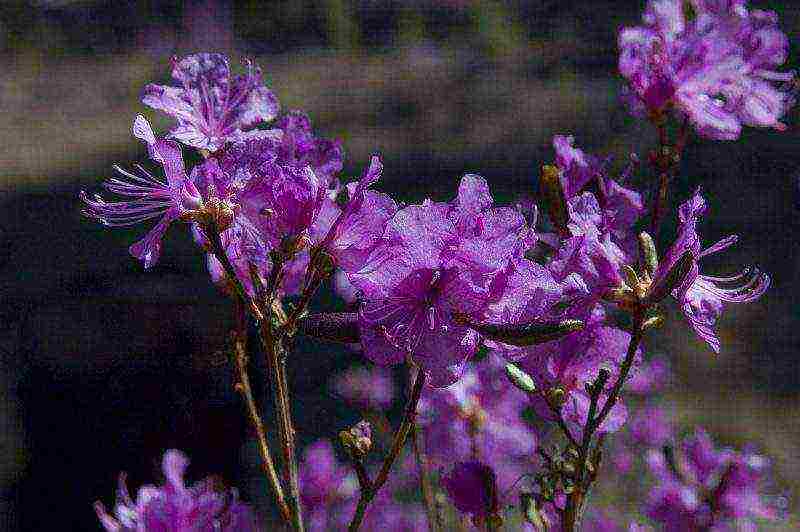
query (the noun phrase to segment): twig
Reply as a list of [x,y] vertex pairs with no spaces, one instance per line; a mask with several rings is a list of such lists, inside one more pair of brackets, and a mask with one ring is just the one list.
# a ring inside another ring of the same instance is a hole
[[264,320],[259,322],[260,339],[265,352],[266,358],[270,373],[270,379],[278,422],[279,433],[284,463],[284,472],[285,480],[288,486],[290,503],[292,508],[292,524],[295,531],[300,532],[304,530],[299,489],[298,471],[296,459],[293,424],[290,407],[285,367],[279,342],[275,337],[272,325],[269,321]]
[[643,335],[642,325],[644,312],[642,309],[635,311],[633,319],[633,330],[625,358],[622,364],[616,381],[603,407],[596,417],[588,417],[584,428],[583,443],[579,452],[579,462],[576,469],[576,481],[574,490],[567,498],[567,502],[563,514],[564,528],[565,532],[574,532],[578,529],[582,512],[592,479],[586,477],[586,453],[592,437],[596,430],[600,427],[615,405],[628,376]]
[[381,469],[372,484],[371,489],[361,491],[356,511],[349,527],[349,532],[354,532],[358,531],[364,518],[367,507],[387,480],[392,467],[400,453],[413,424],[416,416],[417,407],[425,381],[425,373],[419,370],[415,377],[411,396],[406,404],[403,420],[395,435],[391,449],[385,458]]
[[282,516],[287,523],[291,522],[291,512],[285,498],[281,483],[275,468],[267,440],[264,425],[259,413],[252,393],[247,366],[247,352],[246,348],[247,338],[246,319],[243,306],[237,303],[235,312],[236,316],[236,328],[233,335],[234,341],[234,357],[237,365],[239,381],[236,386],[236,390],[242,394],[249,416],[257,435],[259,451],[263,462],[263,467],[266,474]]
[[411,431],[413,449],[420,478],[420,484],[429,528],[431,532],[437,532],[436,512],[432,485],[429,473],[427,459],[424,453],[424,434],[417,424],[413,423]]

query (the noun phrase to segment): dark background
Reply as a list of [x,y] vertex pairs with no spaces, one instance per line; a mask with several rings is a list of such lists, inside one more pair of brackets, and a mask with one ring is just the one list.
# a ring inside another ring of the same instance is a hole
[[[209,283],[202,258],[181,225],[170,230],[159,265],[147,273],[126,249],[146,228],[110,231],[80,216],[79,189],[93,189],[111,174],[111,164],[146,160],[146,155],[129,133],[133,116],[142,111],[163,132],[170,123],[138,102],[140,89],[149,81],[167,82],[171,54],[214,50],[257,59],[284,108],[305,108],[322,134],[343,139],[347,154],[346,175],[357,175],[371,153],[381,151],[387,164],[382,189],[404,200],[450,199],[463,172],[484,174],[501,200],[534,195],[539,165],[552,160],[551,135],[571,132],[589,152],[615,154],[618,169],[632,150],[643,154],[655,141],[650,126],[633,121],[617,103],[616,30],[637,21],[644,1],[471,1],[467,0],[223,2],[5,0],[0,7],[0,469],[0,530],[98,530],[91,503],[99,498],[111,505],[118,471],[126,470],[133,488],[157,478],[162,451],[173,446],[189,453],[195,478],[214,471],[241,488],[244,497],[263,506],[266,499],[225,349],[231,307]],[[666,398],[680,424],[703,423],[725,444],[753,443],[774,458],[779,488],[796,501],[800,482],[800,392],[797,217],[800,141],[795,110],[786,133],[747,130],[738,143],[696,142],[688,147],[676,191],[679,200],[702,183],[712,209],[703,228],[707,243],[734,232],[743,236],[738,247],[708,262],[707,272],[730,272],[754,261],[773,274],[773,288],[758,303],[730,309],[721,323],[723,354],[716,356],[697,341],[679,318],[672,318],[649,352],[668,353],[675,373]],[[330,376],[358,359],[357,354],[306,341],[289,361],[301,443],[334,434],[358,418],[327,391]],[[756,0],[750,5],[777,10],[797,57],[800,10],[796,3]],[[777,526],[793,530],[796,520]],[[319,305],[340,304],[328,298]]]

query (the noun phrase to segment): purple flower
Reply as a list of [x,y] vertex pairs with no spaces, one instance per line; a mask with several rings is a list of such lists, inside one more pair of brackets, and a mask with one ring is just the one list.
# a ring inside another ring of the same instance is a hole
[[347,402],[360,409],[388,409],[396,395],[396,387],[390,371],[384,368],[376,367],[371,369],[363,368],[353,368],[336,377],[333,382],[333,387],[337,394]]
[[354,495],[357,489],[356,485],[348,481],[349,469],[347,465],[339,463],[334,453],[333,446],[329,440],[319,440],[305,449],[299,467],[299,480],[301,500],[306,514],[310,530],[327,530],[329,515],[334,506],[341,503]]
[[698,336],[707,343],[717,354],[720,349],[720,343],[715,330],[716,323],[722,313],[725,303],[744,303],[754,301],[766,291],[770,283],[770,277],[756,268],[747,269],[737,275],[729,277],[715,277],[700,274],[698,261],[703,257],[720,252],[734,244],[739,239],[735,234],[725,238],[705,249],[701,247],[700,237],[697,232],[697,220],[706,212],[706,203],[698,188],[692,198],[679,207],[679,220],[680,224],[677,238],[662,260],[654,276],[653,284],[657,285],[664,280],[672,267],[684,253],[691,252],[694,259],[691,269],[682,284],[671,293],[679,303],[685,317]]
[[98,193],[90,198],[85,192],[81,191],[81,198],[85,204],[83,215],[96,219],[107,226],[114,227],[134,225],[158,217],[158,222],[144,238],[130,247],[130,253],[143,262],[145,268],[151,268],[157,261],[161,252],[161,241],[168,227],[183,214],[198,207],[202,201],[200,193],[186,174],[179,146],[174,142],[156,138],[147,120],[139,114],[133,124],[133,134],[147,144],[150,157],[164,168],[166,182],[137,165],[137,173],[129,172],[119,167],[114,167],[123,178],[112,178],[104,184],[109,191],[127,198],[121,201],[107,202]]
[[623,29],[619,36],[619,70],[628,81],[630,93],[627,98],[635,113],[660,113],[671,106],[690,121],[702,136],[719,140],[738,139],[742,125],[786,129],[779,120],[793,102],[789,93],[776,87],[775,82],[789,82],[794,74],[775,71],[787,60],[789,38],[777,27],[777,15],[772,11],[748,10],[744,0],[711,1],[707,0],[650,0],[643,16],[644,25]]
[[228,58],[221,54],[199,53],[180,59],[174,58],[172,75],[181,87],[148,84],[145,88],[142,100],[144,104],[162,111],[176,119],[178,123],[171,131],[171,137],[189,146],[214,152],[223,147],[227,142],[246,137],[244,132],[261,123],[272,121],[277,115],[279,107],[276,97],[263,85],[261,71],[249,61],[245,61],[247,74],[232,77]]
[[660,484],[651,492],[646,508],[647,515],[664,526],[665,531],[725,530],[729,524],[755,529],[753,521],[757,519],[777,519],[776,510],[766,504],[761,493],[761,485],[768,462],[763,456],[750,452],[738,452],[732,449],[717,449],[706,432],[698,428],[695,433],[684,440],[670,462],[663,453],[653,450],[648,455],[650,467]]
[[521,253],[520,234],[525,230],[523,217],[514,209],[492,208],[485,180],[476,176],[466,176],[462,180],[457,200],[451,204],[427,201],[400,209],[389,222],[380,245],[376,248],[363,268],[349,276],[351,283],[361,291],[363,302],[359,315],[362,345],[368,358],[381,366],[401,363],[409,354],[424,369],[432,386],[446,386],[456,381],[460,375],[465,361],[476,351],[478,335],[454,317],[454,313],[466,315],[478,323],[491,302],[499,298],[502,290],[496,281],[510,258]]
[[489,516],[498,512],[497,485],[494,473],[491,467],[476,461],[460,462],[453,465],[451,469],[442,475],[441,482],[450,499],[459,511],[471,515],[476,522],[480,522]]
[[281,133],[281,137],[277,152],[279,164],[288,165],[300,168],[310,166],[319,179],[329,188],[334,188],[335,176],[342,170],[343,162],[343,152],[340,141],[321,138],[314,135],[309,117],[303,112],[295,110],[289,112],[278,120],[276,127]]
[[[569,209],[573,227],[588,222],[596,226],[598,231],[609,234],[616,244],[629,253],[635,249],[635,234],[631,231],[632,227],[644,213],[644,204],[640,193],[624,187],[616,181],[607,176],[610,158],[603,160],[589,154],[574,146],[574,138],[570,136],[557,135],[552,138],[556,156],[556,165],[560,172],[560,180],[564,195],[570,205]],[[587,203],[588,199],[574,200],[585,192],[594,181],[596,183],[594,198],[596,205]],[[623,180],[631,170],[630,166],[622,175]]]
[[468,462],[479,461],[491,467],[500,487],[507,490],[524,473],[531,467],[538,440],[536,432],[521,416],[528,403],[528,396],[508,383],[504,373],[504,362],[497,356],[489,354],[487,358],[478,363],[470,363],[459,381],[445,389],[425,388],[419,406],[418,423],[424,432],[426,453],[431,465],[444,468],[456,461]]
[[397,205],[388,195],[368,190],[368,188],[379,180],[383,167],[379,157],[373,155],[369,166],[359,181],[347,185],[346,190],[348,199],[346,205],[333,223],[324,239],[319,246],[334,258],[336,266],[346,272],[355,272],[364,266],[370,254],[381,241],[387,222],[397,213]]
[[258,530],[255,518],[250,508],[238,500],[237,492],[219,487],[218,481],[209,478],[187,487],[183,479],[189,460],[178,450],[167,450],[164,455],[162,467],[166,482],[161,486],[148,485],[140,488],[135,501],[129,496],[124,473],[120,477],[114,516],[108,514],[103,504],[98,501],[94,506],[102,525],[108,532],[170,531],[175,532],[211,532],[216,531],[241,532]]
[[[579,435],[587,422],[590,400],[584,385],[595,381],[601,369],[606,369],[611,376],[598,402],[598,410],[604,406],[609,392],[619,374],[620,365],[625,356],[630,340],[630,334],[617,328],[605,325],[606,316],[602,307],[592,303],[589,307],[572,309],[569,316],[584,320],[584,329],[557,340],[525,349],[518,364],[524,370],[533,377],[538,387],[544,391],[559,389],[563,392],[564,401],[561,412],[568,425]],[[619,400],[610,411],[609,415],[597,429],[601,432],[615,432],[621,428],[627,417],[627,410]],[[538,395],[533,398],[533,405],[537,413],[545,419],[554,419],[552,412],[544,398]],[[641,347],[635,355],[637,364],[641,357]],[[573,314],[577,309],[581,313]]]

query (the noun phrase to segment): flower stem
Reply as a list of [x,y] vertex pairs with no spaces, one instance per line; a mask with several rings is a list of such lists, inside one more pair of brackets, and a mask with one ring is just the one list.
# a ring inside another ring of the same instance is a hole
[[432,532],[437,532],[436,512],[432,485],[428,467],[427,458],[424,452],[424,433],[416,423],[414,423],[411,430],[412,443],[420,480],[420,485],[424,503],[429,530]]
[[406,439],[414,424],[418,404],[425,381],[425,373],[419,369],[415,375],[411,396],[407,402],[402,422],[395,435],[391,449],[384,459],[381,469],[368,490],[361,490],[355,514],[348,528],[349,532],[357,532],[362,524],[367,507],[387,480],[391,470],[405,443]]
[[285,362],[280,344],[275,336],[272,323],[265,320],[259,322],[259,329],[261,341],[266,357],[275,406],[284,464],[284,477],[288,486],[289,498],[292,510],[291,515],[293,529],[297,532],[302,532],[304,529],[299,489],[298,471],[295,448],[295,432],[291,415],[288,387],[288,382],[286,376]]
[[252,392],[247,367],[248,362],[247,353],[247,328],[244,307],[237,303],[235,312],[236,316],[236,328],[233,334],[234,342],[234,356],[237,367],[239,381],[236,386],[236,390],[242,394],[252,424],[255,430],[257,437],[264,470],[283,518],[287,523],[291,522],[291,512],[285,498],[283,488],[275,468],[274,462],[267,442],[266,433],[263,422],[259,414]]
[[634,312],[632,334],[624,360],[620,368],[619,374],[605,403],[597,415],[593,416],[601,389],[596,390],[598,395],[593,395],[579,453],[579,462],[576,469],[575,484],[573,492],[569,494],[563,514],[563,524],[565,532],[574,532],[578,530],[587,495],[596,475],[599,463],[593,463],[591,472],[587,471],[588,453],[592,437],[612,410],[618,399],[634,361],[635,357],[643,336],[642,324],[645,311],[640,309]]

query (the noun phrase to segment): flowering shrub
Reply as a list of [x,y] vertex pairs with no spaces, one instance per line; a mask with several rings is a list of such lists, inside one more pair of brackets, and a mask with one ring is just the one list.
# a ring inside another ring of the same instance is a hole
[[[641,401],[657,393],[670,373],[666,361],[649,357],[645,340],[662,321],[672,298],[696,336],[717,353],[722,349],[715,328],[726,304],[751,302],[766,293],[771,279],[755,267],[725,278],[700,272],[701,259],[735,244],[736,235],[707,246],[701,239],[698,222],[712,210],[700,189],[677,203],[678,234],[672,242],[662,242],[660,229],[670,204],[670,187],[686,144],[695,138],[734,140],[744,125],[785,130],[780,119],[793,100],[786,86],[793,74],[776,71],[786,60],[788,42],[773,13],[748,9],[743,0],[649,0],[641,26],[621,30],[619,71],[627,81],[624,103],[658,130],[660,143],[648,157],[657,188],[650,197],[630,184],[634,164],[615,176],[606,158],[585,153],[571,135],[554,137],[555,160],[540,169],[541,206],[497,205],[484,178],[465,174],[451,201],[401,204],[377,190],[383,168],[380,156],[373,156],[358,179],[347,182],[341,174],[343,153],[340,143],[318,137],[302,111],[280,112],[276,97],[262,84],[260,69],[247,61],[245,75],[233,76],[226,56],[206,53],[174,60],[172,75],[179,86],[147,85],[142,102],[177,120],[165,137],[157,135],[142,115],[133,120],[133,135],[145,143],[156,170],[123,170],[104,185],[118,200],[82,194],[86,215],[110,226],[127,226],[153,219],[157,224],[129,250],[147,269],[157,262],[168,226],[185,222],[206,257],[210,277],[233,302],[235,328],[231,346],[242,395],[258,438],[261,457],[282,522],[295,530],[442,530],[471,526],[489,530],[622,530],[621,516],[588,507],[587,498],[600,474],[625,474],[646,461],[655,480],[642,509],[653,525],[665,530],[727,530],[780,516],[760,489],[766,459],[750,451],[717,450],[702,429],[678,443],[667,415]],[[113,518],[99,502],[96,511],[106,530],[254,530],[253,512],[230,492],[205,481],[188,489],[182,480],[187,458],[169,450],[164,459],[165,486],[142,488],[134,503],[122,479]],[[306,447],[299,462],[285,360],[298,334],[357,346],[374,368],[359,367],[331,380],[338,396],[362,413],[364,421],[339,433],[340,457],[329,439]],[[247,346],[248,322],[255,323],[273,392],[280,459],[276,460],[250,387]],[[355,311],[313,314],[308,303],[326,280],[335,280],[335,288]],[[388,366],[406,366],[408,383],[402,420],[395,431],[386,414],[398,394]],[[197,149],[200,162],[187,169],[183,152]],[[604,448],[611,451],[612,472],[602,462]],[[646,530],[650,525],[632,523],[629,529]]]

